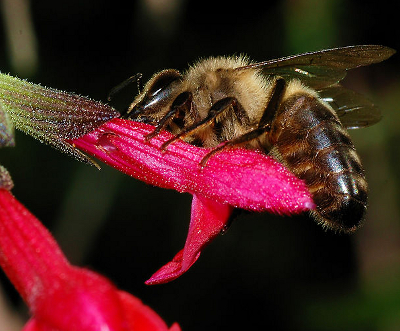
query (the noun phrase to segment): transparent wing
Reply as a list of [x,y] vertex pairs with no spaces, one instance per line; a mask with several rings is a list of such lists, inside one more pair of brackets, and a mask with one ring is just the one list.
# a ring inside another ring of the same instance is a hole
[[366,127],[377,123],[382,117],[380,110],[369,100],[362,95],[354,91],[345,88],[338,84],[319,90],[319,96],[333,108],[337,113],[344,127],[351,129]]
[[359,128],[369,126],[378,122],[382,117],[378,108],[370,101],[358,93],[343,87],[338,83],[346,76],[347,70],[380,62],[392,56],[396,51],[391,48],[379,45],[357,45],[330,49],[294,55],[247,65],[234,69],[237,70],[244,70],[253,68],[262,70],[264,74],[272,76],[279,76],[287,80],[297,78],[301,80],[304,84],[317,90],[323,100],[330,104],[337,113],[340,118],[343,125],[347,128]]
[[274,76],[278,76],[283,78],[287,81],[291,79],[296,78],[300,79],[304,84],[312,88],[317,89],[336,84],[342,80],[343,80],[346,75],[346,70],[328,67],[312,66],[301,66],[300,65],[296,66],[280,67],[272,69],[268,69],[262,70],[268,75]]
[[314,88],[321,88],[335,84],[342,80],[345,76],[347,70],[380,62],[388,58],[396,52],[393,49],[385,46],[377,45],[359,45],[357,46],[350,46],[305,53],[251,64],[236,68],[236,70],[243,70],[251,68],[260,68],[266,75],[278,75],[286,79],[295,78],[299,78],[307,85]]

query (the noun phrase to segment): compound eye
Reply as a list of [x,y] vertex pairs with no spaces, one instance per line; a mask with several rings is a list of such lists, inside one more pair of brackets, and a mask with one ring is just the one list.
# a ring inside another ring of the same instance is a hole
[[170,86],[170,84],[174,81],[181,79],[181,75],[178,71],[174,70],[166,70],[157,74],[157,76],[156,76],[147,90],[147,93],[148,97],[153,97],[155,96]]

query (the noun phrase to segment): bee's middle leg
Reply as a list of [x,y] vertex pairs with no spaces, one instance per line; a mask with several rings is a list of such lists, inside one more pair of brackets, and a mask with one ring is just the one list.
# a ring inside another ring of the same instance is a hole
[[285,91],[286,86],[286,82],[283,78],[278,78],[275,83],[270,99],[256,128],[241,135],[231,140],[226,141],[222,143],[211,151],[205,155],[205,157],[201,160],[200,164],[203,168],[210,157],[225,148],[232,146],[243,144],[258,138],[259,137],[270,130],[271,124],[278,110],[282,100],[283,95]]

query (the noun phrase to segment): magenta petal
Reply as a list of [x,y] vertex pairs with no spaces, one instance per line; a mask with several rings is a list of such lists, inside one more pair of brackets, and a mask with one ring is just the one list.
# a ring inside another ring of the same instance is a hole
[[211,149],[199,148],[182,141],[177,141],[170,145],[165,152],[160,151],[160,146],[173,136],[165,130],[148,142],[144,139],[145,135],[150,133],[154,130],[153,126],[128,120],[114,119],[105,123],[94,131],[70,142],[75,146],[127,174],[153,185],[193,194],[198,194],[221,203],[249,210],[262,211],[270,211],[282,214],[289,214],[298,213],[314,207],[310,194],[305,184],[277,161],[261,152],[237,148],[223,150],[210,158],[203,169],[200,165],[200,161]]
[[145,284],[158,284],[170,281],[185,273],[198,258],[204,246],[222,230],[234,207],[257,211],[270,211],[281,214],[290,214],[297,213],[315,207],[305,184],[277,161],[261,152],[239,148],[226,149],[212,156],[204,167],[200,166],[201,161],[211,149],[199,148],[179,140],[169,145],[167,151],[162,151],[160,147],[173,136],[169,133],[164,131],[149,141],[144,138],[153,131],[155,127],[142,123],[120,119],[114,119],[105,123],[94,131],[71,142],[75,147],[94,156],[125,173],[150,184],[183,192],[187,192],[193,194],[192,214],[188,236],[184,248],[174,258],[151,277]]
[[192,203],[191,218],[188,234],[184,248],[174,257],[172,261],[168,263],[156,272],[150,279],[146,281],[146,285],[151,285],[165,283],[173,280],[180,276],[188,270],[199,257],[202,249],[218,235],[224,228],[231,214],[233,209],[230,205],[222,204],[199,195],[194,195]]

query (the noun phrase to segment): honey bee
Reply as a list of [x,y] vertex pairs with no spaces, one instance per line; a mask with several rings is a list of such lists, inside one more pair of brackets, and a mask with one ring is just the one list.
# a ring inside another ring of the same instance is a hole
[[363,223],[367,206],[367,183],[360,159],[346,129],[366,127],[380,121],[381,115],[375,105],[359,94],[338,84],[345,76],[347,70],[383,61],[395,53],[393,49],[377,45],[359,45],[323,50],[254,63],[244,56],[228,57],[213,57],[201,60],[183,73],[173,69],[162,70],[152,77],[122,116],[131,119],[155,125],[155,130],[146,137],[149,141],[164,128],[174,134],[174,138],[163,144],[163,150],[179,138],[197,146],[214,148],[200,163],[204,166],[212,155],[222,149],[239,145],[249,148],[258,149],[274,157],[306,183],[317,208],[311,212],[317,222],[326,228],[347,233],[354,232]]

